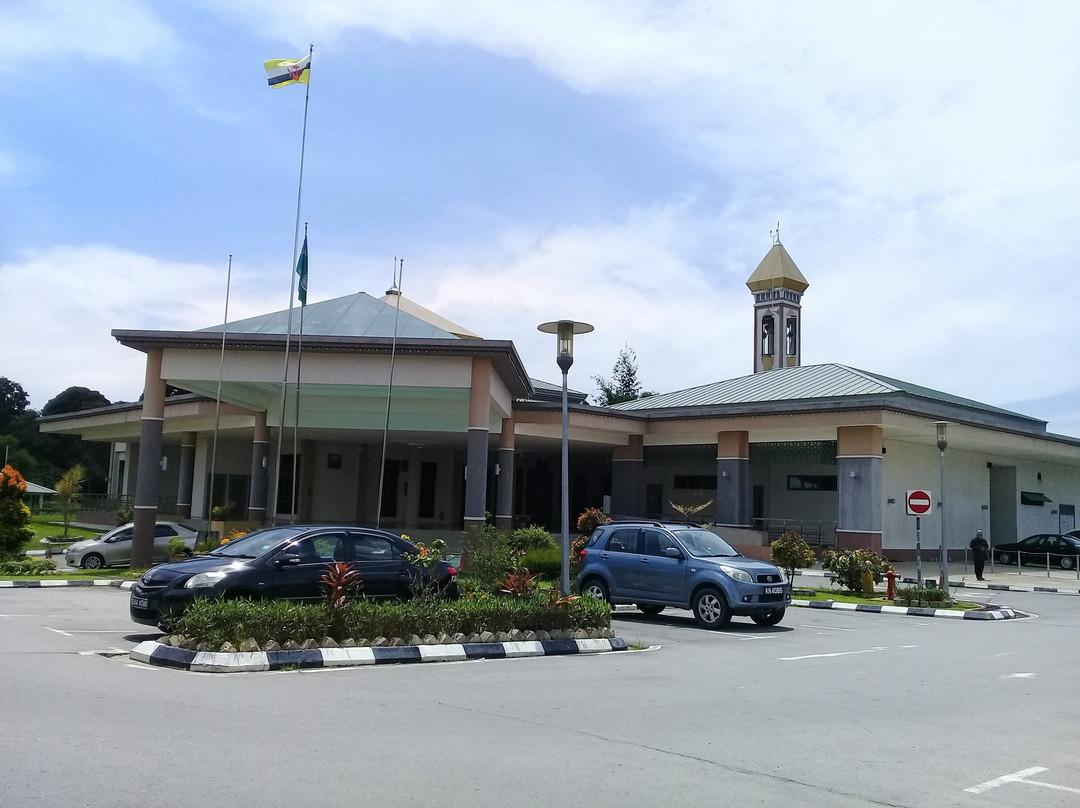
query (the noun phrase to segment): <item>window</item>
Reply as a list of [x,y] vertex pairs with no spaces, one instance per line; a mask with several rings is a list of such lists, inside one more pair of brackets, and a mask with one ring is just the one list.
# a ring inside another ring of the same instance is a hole
[[355,558],[359,561],[389,561],[393,559],[393,549],[389,540],[374,536],[359,535],[353,537]]
[[785,353],[788,356],[795,356],[797,353],[797,320],[793,317],[789,317],[786,321],[785,340],[786,344]]
[[787,490],[820,491],[837,491],[837,477],[830,475],[789,475],[787,478]]
[[177,531],[169,525],[163,524],[155,524],[155,538],[169,538],[178,535]]
[[643,554],[654,556],[663,556],[667,548],[674,545],[669,537],[661,531],[650,529],[646,529],[642,531],[643,546]]
[[773,315],[767,315],[762,318],[761,325],[761,345],[760,352],[762,356],[771,356],[775,354],[775,327]]
[[610,552],[633,553],[637,553],[637,547],[638,529],[622,529],[614,531],[608,541],[606,549]]

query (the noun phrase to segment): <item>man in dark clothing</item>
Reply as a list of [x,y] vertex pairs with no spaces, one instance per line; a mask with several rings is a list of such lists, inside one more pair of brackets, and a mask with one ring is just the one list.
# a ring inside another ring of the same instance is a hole
[[983,575],[987,552],[989,546],[981,530],[977,530],[976,535],[971,541],[969,546],[972,552],[976,577],[978,581],[984,581]]

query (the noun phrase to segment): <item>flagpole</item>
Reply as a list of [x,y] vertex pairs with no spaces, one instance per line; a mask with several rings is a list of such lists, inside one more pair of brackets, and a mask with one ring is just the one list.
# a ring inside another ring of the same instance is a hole
[[212,517],[214,480],[216,472],[216,457],[220,420],[221,399],[223,380],[223,370],[225,355],[228,320],[228,312],[231,283],[231,270],[232,257],[230,253],[228,263],[224,315],[216,397],[215,416],[211,456],[209,489],[206,493],[206,517],[208,524]]
[[400,303],[403,269],[403,259],[395,259],[395,275],[391,292],[396,290],[395,299],[395,314],[391,350],[389,376],[387,388],[387,394],[380,469],[377,509],[376,528],[381,527],[384,482],[391,403],[392,389],[396,350],[396,344],[398,328],[398,317],[400,313]]
[[[294,248],[292,262],[290,269],[290,289],[285,348],[283,376],[281,387],[279,424],[271,514],[271,525],[277,525],[278,497],[280,485],[280,470],[284,438],[286,403],[293,304],[295,291],[293,275],[298,257],[303,171],[306,142],[306,129],[310,91],[310,61],[309,63],[309,79],[306,85],[297,198],[294,232]],[[295,456],[294,459],[294,477],[292,481],[293,492],[292,497],[295,503]],[[313,53],[313,43],[309,47],[309,60]]]
[[[299,448],[298,443],[298,431],[300,407],[302,347],[304,328],[304,314],[306,306],[306,277],[302,277],[297,280],[298,288],[301,283],[305,284],[302,296],[298,293],[301,302],[299,331],[297,346],[295,407],[294,412],[293,443],[293,479],[291,507],[290,513],[292,522],[296,523],[297,515],[297,505],[296,498]],[[307,223],[305,223],[304,234],[305,249],[307,245]],[[305,273],[307,267],[305,262]]]

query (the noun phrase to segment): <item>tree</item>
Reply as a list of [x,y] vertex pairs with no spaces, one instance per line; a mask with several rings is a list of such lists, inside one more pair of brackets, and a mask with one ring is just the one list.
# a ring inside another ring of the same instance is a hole
[[0,556],[19,556],[23,554],[22,546],[34,536],[30,526],[30,510],[23,500],[27,487],[23,476],[12,465],[6,465],[0,472]]
[[41,413],[44,416],[76,412],[106,406],[112,403],[99,392],[85,387],[73,386],[68,388],[53,398],[42,408]]
[[595,403],[601,406],[607,406],[648,396],[653,394],[647,392],[643,393],[637,375],[636,352],[625,344],[620,351],[613,367],[613,373],[610,379],[600,375],[594,376],[593,379],[600,389],[600,394],[593,397]]
[[84,466],[76,465],[64,472],[56,486],[56,494],[55,499],[61,510],[64,521],[64,539],[68,536],[69,525],[72,518],[79,506],[82,489],[86,474]]
[[29,399],[24,389],[16,382],[12,381],[5,377],[0,377],[0,434],[7,433],[11,420],[27,411],[29,404]]
[[797,531],[787,531],[776,540],[771,543],[773,562],[787,573],[789,581],[793,579],[796,570],[813,566],[817,560],[814,551]]

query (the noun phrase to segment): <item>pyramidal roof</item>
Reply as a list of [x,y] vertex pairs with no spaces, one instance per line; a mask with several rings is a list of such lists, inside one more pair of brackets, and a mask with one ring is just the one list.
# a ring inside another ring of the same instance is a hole
[[[402,298],[400,311],[392,304],[361,293],[310,304],[303,308],[303,334],[310,336],[392,337],[396,334],[400,338],[440,339],[459,339],[463,336],[443,327],[443,323],[466,334],[470,333],[420,306]],[[285,334],[289,327],[289,310],[284,310],[201,329],[202,332],[219,332],[227,328],[229,333],[266,334]],[[301,310],[295,307],[292,312],[291,333],[300,333]],[[430,319],[416,315],[416,311],[426,312]]]
[[482,339],[480,336],[452,322],[438,314],[407,298],[396,290],[390,290],[379,300],[391,306],[398,305],[402,311],[442,329],[447,332],[463,339]]
[[804,292],[809,285],[802,273],[781,243],[777,240],[747,281],[746,284],[753,293],[779,287],[784,287],[799,292]]

